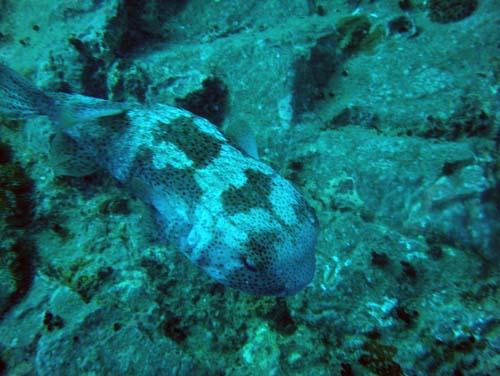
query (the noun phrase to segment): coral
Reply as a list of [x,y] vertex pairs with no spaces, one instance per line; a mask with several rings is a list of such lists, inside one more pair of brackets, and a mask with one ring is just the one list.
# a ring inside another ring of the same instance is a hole
[[468,17],[475,11],[478,5],[478,0],[430,0],[429,5],[429,16],[432,21],[439,23],[447,23],[456,22]]
[[359,364],[360,364],[375,374],[381,376],[402,376],[403,372],[399,364],[398,364],[392,360],[398,350],[394,346],[384,345],[375,341],[368,341],[363,346],[363,350],[366,352],[360,356],[358,360]]

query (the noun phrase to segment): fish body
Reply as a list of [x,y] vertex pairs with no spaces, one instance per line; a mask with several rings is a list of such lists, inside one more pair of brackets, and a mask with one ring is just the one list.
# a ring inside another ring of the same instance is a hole
[[314,212],[292,184],[275,172],[271,167],[239,150],[209,121],[182,109],[166,105],[148,106],[118,103],[77,95],[46,93],[35,88],[7,67],[0,65],[0,113],[19,118],[46,115],[52,118],[56,128],[69,143],[74,143],[80,157],[89,159],[111,175],[152,208],[162,238],[174,245],[193,262],[220,283],[252,294],[285,296],[296,293],[312,280],[315,268],[315,248],[318,226]]

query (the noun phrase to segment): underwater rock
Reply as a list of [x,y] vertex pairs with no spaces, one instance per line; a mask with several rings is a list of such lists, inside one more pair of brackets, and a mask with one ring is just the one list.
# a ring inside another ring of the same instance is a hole
[[428,233],[439,234],[443,242],[474,250],[488,260],[493,261],[499,258],[498,241],[500,237],[500,228],[498,224],[500,212],[492,209],[498,204],[484,199],[486,192],[492,189],[486,175],[485,169],[472,163],[466,165],[450,176],[444,176],[422,189],[414,202],[406,225],[421,229]]
[[[373,130],[352,126],[324,132],[313,147],[330,151],[316,160],[312,160],[304,173],[311,169],[321,176],[338,176],[331,184],[323,180],[320,192],[312,191],[317,205],[326,209],[318,211],[321,223],[329,223],[318,244],[328,244],[330,248],[329,257],[322,259],[312,293],[317,299],[308,300],[307,309],[292,305],[294,315],[317,325],[342,326],[344,333],[357,330],[355,326],[368,325],[367,311],[359,307],[374,303],[367,291],[373,286],[386,297],[398,297],[399,302],[393,306],[405,306],[405,300],[424,292],[423,281],[432,278],[433,283],[448,285],[451,280],[462,280],[470,278],[481,270],[481,259],[486,258],[491,265],[497,257],[499,213],[488,209],[492,202],[486,203],[482,197],[493,186],[487,177],[485,165],[473,162],[473,149],[465,142],[454,142],[429,144],[425,140],[380,136]],[[384,305],[392,306],[388,303],[377,302],[369,315],[380,327],[389,328],[398,325],[394,318],[389,317]],[[336,296],[345,294],[358,297],[351,305],[321,303],[320,296]],[[445,163],[464,159],[468,162],[448,176],[442,174]],[[350,310],[350,322],[343,322],[341,311]],[[362,214],[367,211],[374,214],[369,219]],[[442,276],[441,269],[447,270],[447,277]],[[441,256],[434,250],[440,246]],[[360,303],[361,296],[369,302]],[[465,249],[473,251],[472,256]]]
[[[36,351],[35,365],[38,375],[61,375],[71,373],[98,373],[141,374],[188,375],[196,373],[197,368],[189,356],[182,354],[172,342],[159,338],[157,333],[153,333],[142,327],[140,323],[130,319],[128,314],[108,308],[101,308],[87,315],[79,325],[69,329],[65,328],[43,335],[38,343]],[[75,349],[81,349],[81,355],[75,358]]]
[[[344,170],[356,171],[352,177],[354,186],[360,201],[367,210],[376,214],[378,220],[413,233],[438,233],[445,239],[455,245],[474,249],[489,260],[496,255],[495,244],[498,238],[498,229],[499,213],[489,209],[494,202],[483,199],[495,183],[488,178],[487,164],[482,165],[474,163],[473,150],[467,143],[428,144],[424,140],[376,137],[370,131],[358,127],[358,129],[340,128],[336,134],[331,133],[320,142],[328,142],[335,146],[336,150],[325,157],[324,166],[334,166],[340,176]],[[462,160],[455,171],[443,173],[443,167]],[[351,148],[356,148],[356,160],[347,159],[342,156],[351,155]],[[419,157],[422,155],[433,155],[432,159]],[[405,155],[404,159],[393,157]]]

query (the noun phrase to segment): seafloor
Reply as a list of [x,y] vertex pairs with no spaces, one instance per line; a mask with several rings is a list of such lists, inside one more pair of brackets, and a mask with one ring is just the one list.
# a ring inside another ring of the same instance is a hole
[[1,0],[0,5],[0,59],[43,88],[116,100],[178,105],[207,118],[225,130],[243,128],[256,135],[261,158],[294,183],[315,209],[320,222],[315,280],[303,291],[288,298],[250,296],[217,284],[175,250],[158,243],[148,208],[102,172],[81,178],[57,176],[51,167],[49,141],[54,132],[47,119],[0,122],[0,373],[18,375],[500,375],[499,257],[500,253],[500,168],[499,149],[500,7],[497,0],[260,0],[120,0]]

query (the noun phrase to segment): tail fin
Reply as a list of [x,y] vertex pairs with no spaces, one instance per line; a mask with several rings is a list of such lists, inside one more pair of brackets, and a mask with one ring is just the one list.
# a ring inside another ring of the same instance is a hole
[[37,88],[33,84],[16,72],[0,62],[0,114],[12,119],[25,119],[43,115],[52,116],[55,110],[55,104],[53,99]]
[[25,119],[43,115],[49,116],[54,123],[59,127],[63,129],[79,123],[83,123],[87,121],[120,113],[130,109],[133,105],[125,103],[121,103],[74,94],[54,93],[46,93],[36,87],[26,79],[16,72],[0,62],[0,114],[11,119]]

